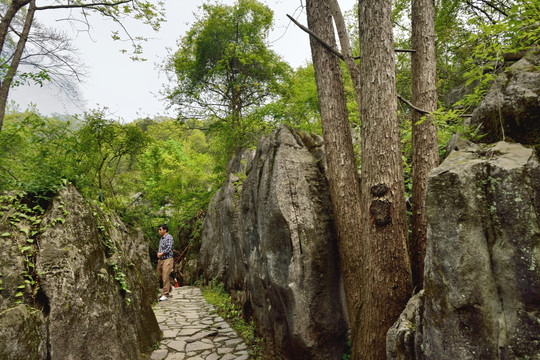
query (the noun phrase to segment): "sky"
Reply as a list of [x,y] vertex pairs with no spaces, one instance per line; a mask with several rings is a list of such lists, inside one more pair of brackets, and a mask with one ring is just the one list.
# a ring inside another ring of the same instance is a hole
[[[52,85],[18,87],[11,90],[10,97],[22,111],[32,103],[42,115],[63,114],[81,114],[88,110],[107,107],[109,116],[123,122],[128,122],[138,118],[161,116],[175,116],[174,109],[167,109],[167,102],[161,98],[160,92],[167,82],[165,74],[159,72],[158,65],[164,62],[168,53],[167,49],[177,50],[176,43],[190,28],[194,20],[194,15],[203,1],[199,0],[165,0],[166,20],[157,34],[147,27],[132,20],[125,24],[131,33],[149,38],[143,45],[143,57],[148,60],[144,62],[135,62],[130,59],[128,54],[121,54],[120,49],[129,47],[111,39],[112,24],[99,17],[91,17],[90,22],[92,27],[89,31],[81,32],[66,21],[62,21],[66,14],[56,10],[37,11],[36,19],[44,25],[60,29],[73,39],[73,45],[78,49],[79,55],[86,67],[88,75],[79,86],[79,101],[72,101]],[[305,0],[263,0],[274,12],[274,28],[269,37],[271,48],[294,68],[301,66],[311,59],[308,35],[289,21],[286,15],[291,15],[306,26]],[[343,12],[351,10],[356,0],[338,0]],[[233,4],[234,0],[221,0],[226,4]]]

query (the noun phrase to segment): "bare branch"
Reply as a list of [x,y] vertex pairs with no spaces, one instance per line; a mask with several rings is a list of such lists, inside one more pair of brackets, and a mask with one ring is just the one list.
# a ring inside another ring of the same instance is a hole
[[16,14],[20,9],[30,3],[30,0],[23,1],[13,1],[7,10],[2,16],[0,23],[0,52],[4,47],[5,40],[8,30],[8,28]]
[[419,108],[415,106],[407,100],[402,97],[401,95],[397,94],[398,99],[409,106],[410,107],[415,110],[422,113],[427,114],[431,113],[430,111],[424,110]]
[[471,1],[467,0],[466,1],[466,3],[474,9],[472,10],[477,10],[484,14],[489,20],[492,24],[496,24],[495,20],[493,19],[492,18],[486,11],[479,7],[473,4]]
[[292,22],[319,42],[326,48],[335,55],[339,57],[342,60],[344,60],[344,56],[338,51],[326,42],[316,34],[301,24],[292,17],[291,16],[287,14],[287,16]]
[[95,8],[97,11],[97,7],[102,6],[116,6],[128,3],[133,2],[133,0],[119,0],[121,1],[113,2],[90,3],[86,4],[75,4],[57,5],[53,5],[38,7],[36,7],[36,10],[60,9],[77,8]]
[[489,1],[484,0],[480,0],[488,6],[492,8],[497,11],[506,16],[508,16],[508,14],[504,11],[498,7],[494,5]]
[[[296,25],[305,32],[309,34],[311,36],[318,41],[331,52],[335,55],[339,57],[340,59],[345,61],[344,57],[339,51],[329,44],[322,39],[316,34],[301,24],[292,17],[291,16],[287,14],[287,17]],[[411,53],[415,52],[415,50],[409,49],[396,49],[393,51],[398,52],[407,52]],[[356,60],[360,58],[361,57],[357,56],[353,58]]]
[[[337,56],[342,60],[345,60],[345,57],[339,52],[313,32],[304,26],[299,23],[293,18],[291,16],[287,15],[296,25],[306,32],[311,36],[318,41],[331,52]],[[427,114],[431,112],[424,110],[418,108],[402,97],[398,94],[397,96],[399,100],[403,102],[415,110]],[[399,50],[402,52],[414,52],[414,50]],[[353,59],[357,59],[356,57]],[[331,0],[334,1],[336,0]]]

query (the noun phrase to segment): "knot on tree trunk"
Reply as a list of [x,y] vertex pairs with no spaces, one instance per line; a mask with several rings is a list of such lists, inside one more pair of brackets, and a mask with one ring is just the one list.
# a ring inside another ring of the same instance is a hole
[[372,195],[377,197],[381,197],[385,195],[389,190],[389,188],[387,184],[381,183],[380,184],[374,185],[372,186],[370,190]]
[[387,200],[373,200],[370,206],[371,220],[377,226],[385,226],[391,224],[391,203]]

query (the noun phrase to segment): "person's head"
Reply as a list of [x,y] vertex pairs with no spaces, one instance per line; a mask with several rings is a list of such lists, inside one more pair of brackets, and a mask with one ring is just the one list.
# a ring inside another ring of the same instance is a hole
[[159,225],[158,230],[158,232],[160,236],[164,236],[168,231],[168,226],[165,224],[161,224],[163,225]]

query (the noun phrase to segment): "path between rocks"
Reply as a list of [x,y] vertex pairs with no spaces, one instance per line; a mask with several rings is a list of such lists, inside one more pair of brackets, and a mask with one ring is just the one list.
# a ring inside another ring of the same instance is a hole
[[213,305],[209,304],[203,297],[200,288],[186,286],[174,289],[170,298],[155,305],[153,309],[160,327],[163,332],[163,336],[158,349],[153,351],[150,360],[244,360],[249,359],[248,349],[244,341],[228,324],[225,320],[215,313]]

